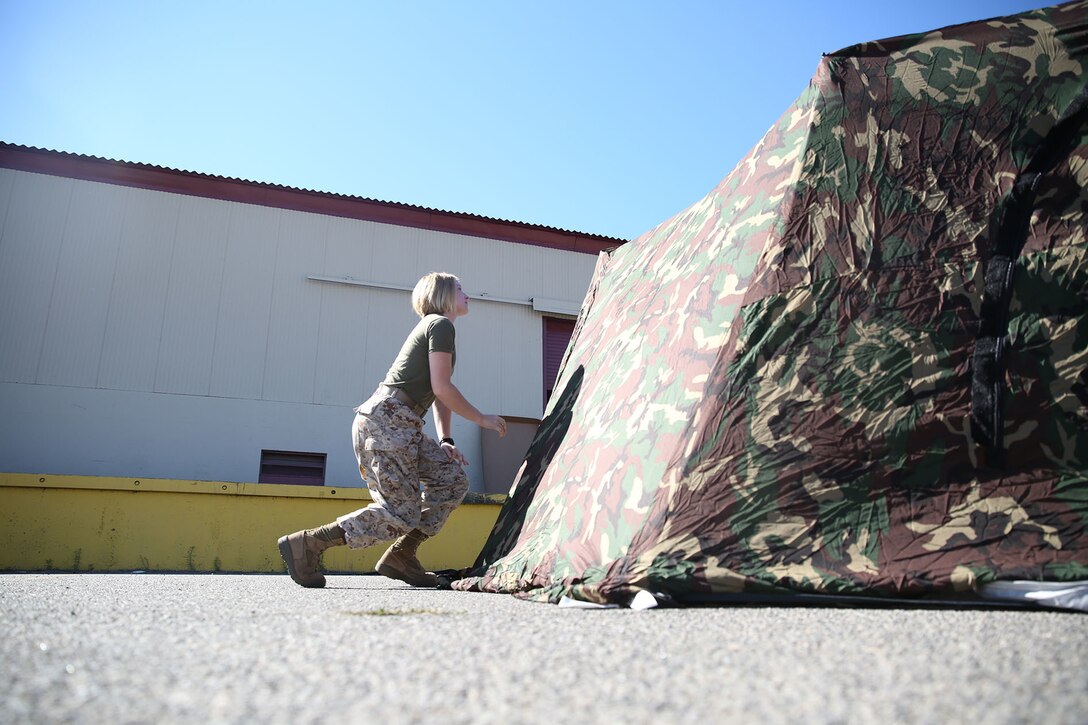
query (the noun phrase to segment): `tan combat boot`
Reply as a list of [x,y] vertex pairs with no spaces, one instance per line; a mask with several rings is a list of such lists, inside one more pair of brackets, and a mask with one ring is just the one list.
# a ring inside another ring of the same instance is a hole
[[429,537],[417,529],[399,537],[377,562],[376,569],[379,574],[406,582],[413,586],[420,587],[435,587],[439,584],[437,577],[432,573],[426,571],[416,557],[418,546]]
[[292,579],[301,586],[309,588],[320,588],[325,586],[327,580],[318,570],[321,553],[328,548],[345,543],[342,530],[336,523],[318,529],[304,530],[281,537],[278,541],[278,547],[284,562]]

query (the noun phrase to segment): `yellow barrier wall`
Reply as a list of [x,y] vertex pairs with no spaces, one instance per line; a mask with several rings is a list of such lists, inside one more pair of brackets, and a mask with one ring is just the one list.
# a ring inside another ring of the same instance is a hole
[[[328,523],[338,516],[371,503],[367,489],[153,479],[133,479],[0,473],[0,571],[106,571],[281,572],[285,570],[275,542],[283,534]],[[506,496],[470,495],[437,536],[421,545],[418,558],[429,569],[463,568],[471,565],[485,542]],[[328,572],[372,572],[384,545],[360,550],[338,547],[323,554],[323,565]]]

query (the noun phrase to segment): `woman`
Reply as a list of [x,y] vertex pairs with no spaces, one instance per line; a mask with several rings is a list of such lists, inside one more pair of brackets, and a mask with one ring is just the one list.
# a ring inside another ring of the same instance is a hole
[[[412,295],[412,306],[421,319],[410,333],[381,385],[367,401],[354,410],[353,441],[360,472],[375,502],[319,528],[296,532],[278,539],[279,549],[292,579],[303,587],[324,587],[326,578],[318,571],[320,553],[330,547],[344,544],[361,549],[391,539],[397,539],[378,561],[377,572],[419,586],[437,586],[437,577],[423,569],[416,556],[418,545],[438,532],[468,490],[468,480],[461,465],[468,463],[450,436],[451,411],[504,437],[508,426],[498,415],[485,415],[469,403],[450,379],[456,362],[454,322],[468,313],[468,299],[455,275],[431,272],[418,281]],[[422,432],[424,414],[433,405],[439,444]]]

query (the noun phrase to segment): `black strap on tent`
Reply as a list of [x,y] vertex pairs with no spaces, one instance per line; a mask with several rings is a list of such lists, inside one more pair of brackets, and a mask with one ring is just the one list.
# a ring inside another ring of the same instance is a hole
[[1004,462],[1004,412],[1002,404],[1004,389],[1004,368],[1013,276],[1017,259],[1026,240],[1038,186],[1043,176],[1068,155],[1080,129],[1088,120],[1088,86],[1084,86],[1072,101],[1038,149],[1011,189],[999,204],[993,229],[993,253],[985,269],[979,332],[975,342],[972,365],[972,429],[975,439],[987,449],[987,463],[999,466]]

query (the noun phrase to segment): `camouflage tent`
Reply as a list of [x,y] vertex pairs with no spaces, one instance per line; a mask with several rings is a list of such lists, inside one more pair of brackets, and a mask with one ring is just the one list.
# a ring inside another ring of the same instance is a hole
[[455,588],[514,593],[534,599],[626,603],[641,589],[686,602],[784,596],[969,598],[985,582],[1020,579],[1050,582],[1088,580],[1088,108],[1084,65],[1088,57],[1088,2],[1081,2],[852,47],[824,56],[808,88],[719,186],[689,209],[600,259],[547,413],[476,567]]

